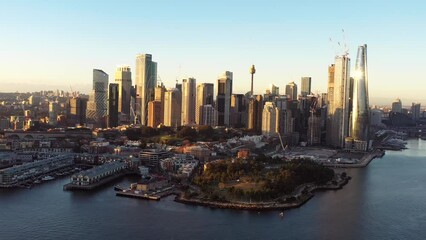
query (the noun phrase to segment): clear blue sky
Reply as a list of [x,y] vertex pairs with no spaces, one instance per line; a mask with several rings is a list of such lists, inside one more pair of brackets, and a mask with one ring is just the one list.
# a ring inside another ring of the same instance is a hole
[[[151,53],[158,64],[158,74],[166,85],[171,87],[177,78],[192,76],[199,82],[214,82],[224,70],[234,71],[234,92],[246,93],[249,89],[248,67],[255,63],[257,70],[255,77],[255,92],[263,92],[272,83],[280,87],[281,93],[288,82],[294,81],[299,85],[301,76],[311,76],[313,80],[313,91],[326,91],[327,81],[327,66],[333,62],[338,42],[343,42],[342,28],[345,29],[346,40],[354,66],[357,45],[368,43],[370,94],[372,105],[400,97],[404,105],[414,101],[426,101],[426,80],[422,70],[426,67],[426,1],[363,0],[317,1],[249,1],[160,1],[57,0],[53,1],[21,0],[0,1],[0,91],[28,91],[58,88],[68,90],[70,85],[73,89],[88,92],[90,87],[93,68],[100,68],[107,72],[113,81],[116,65],[127,64],[134,68],[136,53]],[[334,44],[329,42],[330,37],[334,40]]]

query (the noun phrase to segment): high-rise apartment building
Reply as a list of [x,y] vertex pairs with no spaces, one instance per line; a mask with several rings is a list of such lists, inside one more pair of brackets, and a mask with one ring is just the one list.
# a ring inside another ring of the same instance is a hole
[[202,122],[199,124],[201,125],[216,126],[217,124],[217,111],[212,105],[208,104],[207,105],[203,105],[201,108],[202,114],[203,115]]
[[136,114],[140,116],[139,118],[142,125],[147,125],[148,115],[148,103],[154,99],[154,90],[156,85],[157,79],[157,63],[152,61],[152,54],[139,54],[136,58]]
[[129,66],[119,66],[116,70],[115,77],[115,81],[118,85],[118,111],[121,115],[121,119],[127,123],[130,119],[130,111],[131,93],[132,83],[131,74],[131,70]]
[[229,71],[226,71],[218,80],[217,88],[217,92],[216,105],[218,112],[218,126],[229,126],[230,124],[231,108],[231,100],[233,80],[233,73]]
[[181,93],[178,89],[174,88],[167,90],[164,95],[164,125],[167,126],[171,127],[176,128],[181,125],[181,111],[182,103],[181,105],[182,98]]
[[292,82],[286,85],[286,95],[290,97],[288,98],[291,100],[297,100],[297,84],[296,84],[293,82]]
[[89,97],[89,100],[87,104],[87,111],[86,115],[87,121],[97,127],[105,127],[105,118],[107,114],[107,108],[108,86],[108,75],[103,71],[99,69],[93,69],[93,82],[92,91]]
[[[329,67],[329,78],[328,95],[329,101],[327,123],[327,144],[336,147],[344,148],[345,138],[349,136],[349,123],[350,79],[349,75],[350,69],[350,59],[345,55],[341,56],[336,56],[334,66]],[[331,76],[330,74],[335,74]]]
[[195,119],[196,124],[200,124],[201,125],[203,121],[203,106],[206,105],[213,105],[214,88],[214,84],[210,83],[202,83],[197,86],[197,97],[195,113],[196,115],[196,121]]
[[182,113],[181,117],[182,119],[181,124],[185,126],[186,125],[190,125],[195,124],[195,119],[196,97],[196,79],[194,78],[186,78],[188,79],[183,79],[182,84]]
[[[369,105],[368,84],[367,61],[367,45],[359,46],[357,56],[355,68],[355,75],[353,81],[352,104],[352,116],[351,133],[351,137],[356,141],[361,141],[365,144],[357,144],[354,146],[368,146],[369,137],[370,117]],[[368,150],[366,149],[357,149],[360,150]]]
[[112,127],[116,127],[118,126],[119,118],[119,100],[120,84],[112,83],[109,84],[108,99],[108,110],[107,127],[112,128]]
[[302,97],[306,97],[307,95],[311,94],[311,77],[302,77],[301,80],[301,93]]

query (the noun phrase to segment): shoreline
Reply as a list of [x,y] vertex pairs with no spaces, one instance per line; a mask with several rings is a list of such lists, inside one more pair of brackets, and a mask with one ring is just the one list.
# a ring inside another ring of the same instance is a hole
[[315,191],[336,190],[342,189],[342,187],[348,183],[351,177],[347,177],[336,185],[317,185],[308,187],[308,193],[304,195],[296,196],[298,199],[297,201],[289,203],[280,203],[276,202],[272,203],[258,203],[236,202],[225,202],[209,201],[198,199],[189,199],[183,198],[183,194],[177,195],[174,200],[174,201],[179,203],[197,206],[203,206],[212,208],[227,209],[244,210],[259,211],[282,210],[286,210],[291,209],[298,208],[302,206],[315,196]]

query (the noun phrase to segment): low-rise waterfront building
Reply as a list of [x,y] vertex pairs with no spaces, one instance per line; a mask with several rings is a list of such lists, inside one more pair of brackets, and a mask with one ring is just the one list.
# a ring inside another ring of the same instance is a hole
[[74,157],[70,154],[65,154],[57,156],[45,159],[27,163],[21,165],[8,168],[0,170],[0,186],[13,186],[19,183],[44,174],[63,168],[68,167],[74,164]]
[[92,184],[98,182],[103,179],[114,174],[122,171],[127,168],[127,166],[124,162],[118,161],[113,161],[115,162],[106,163],[102,165],[80,172],[71,176],[71,183],[75,185],[83,186]]

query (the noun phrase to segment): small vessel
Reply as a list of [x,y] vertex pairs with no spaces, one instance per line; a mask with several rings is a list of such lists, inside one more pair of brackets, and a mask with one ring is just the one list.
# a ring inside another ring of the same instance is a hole
[[56,179],[55,178],[51,176],[44,176],[42,179],[42,181],[48,181]]
[[39,184],[40,183],[40,179],[39,181],[38,179],[34,181],[35,184]]
[[284,213],[282,212],[278,215],[282,218],[284,217]]

